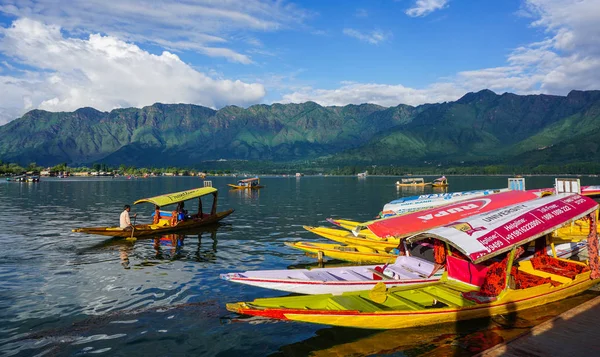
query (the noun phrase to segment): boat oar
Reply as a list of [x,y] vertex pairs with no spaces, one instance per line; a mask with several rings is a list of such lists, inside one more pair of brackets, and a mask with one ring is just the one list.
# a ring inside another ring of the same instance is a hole
[[132,230],[130,238],[126,238],[129,240],[135,240],[137,239],[133,237],[135,229],[135,225],[137,217],[137,214],[134,215],[134,220],[133,224],[131,228],[132,228]]

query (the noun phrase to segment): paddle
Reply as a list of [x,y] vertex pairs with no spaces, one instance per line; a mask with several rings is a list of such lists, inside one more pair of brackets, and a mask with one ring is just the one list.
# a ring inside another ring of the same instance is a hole
[[382,282],[378,282],[375,286],[369,293],[369,298],[373,301],[380,304],[385,302],[387,299],[387,289],[386,285]]
[[134,215],[134,221],[132,226],[132,230],[130,238],[128,238],[128,240],[132,240],[137,239],[133,237],[135,228],[135,225],[137,217],[137,213],[135,214]]

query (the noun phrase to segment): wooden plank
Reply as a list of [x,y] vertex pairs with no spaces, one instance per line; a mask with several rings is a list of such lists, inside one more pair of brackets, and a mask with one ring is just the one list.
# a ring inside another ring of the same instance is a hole
[[579,356],[600,356],[600,340],[598,334],[597,326],[600,319],[600,297],[596,297],[533,328],[525,334],[511,341],[502,343],[480,353],[475,357],[518,356],[564,356],[568,357]]

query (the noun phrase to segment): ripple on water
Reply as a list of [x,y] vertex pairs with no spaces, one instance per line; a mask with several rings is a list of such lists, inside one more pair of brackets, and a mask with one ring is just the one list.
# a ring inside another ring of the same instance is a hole
[[[219,188],[219,207],[236,209],[226,225],[184,235],[181,244],[167,236],[156,239],[139,239],[134,242],[71,233],[73,227],[116,225],[122,207],[140,198],[202,186],[202,181],[196,178],[161,178],[142,180],[98,179],[90,180],[44,180],[38,185],[0,184],[0,238],[4,251],[0,258],[0,354],[9,356],[105,354],[136,355],[227,355],[263,356],[285,350],[290,355],[306,355],[318,349],[326,349],[347,334],[347,330],[328,329],[321,326],[245,319],[226,311],[224,303],[285,294],[219,280],[220,273],[258,269],[278,269],[315,262],[302,253],[283,245],[285,241],[322,240],[304,229],[302,225],[327,225],[325,217],[335,217],[367,221],[380,211],[383,204],[402,195],[393,185],[395,178],[369,178],[359,183],[355,177],[319,178],[304,177],[298,180],[285,178],[260,179],[267,187],[259,192],[231,192],[225,188],[232,178],[211,178],[215,187]],[[453,190],[506,186],[506,178],[500,177],[481,183],[478,178],[452,178]],[[138,215],[138,222],[149,221],[152,206],[139,205],[132,208]],[[552,179],[541,179],[527,184],[530,188],[552,186]],[[322,335],[330,337],[322,348],[311,340]],[[392,346],[389,350],[401,353],[403,349]]]

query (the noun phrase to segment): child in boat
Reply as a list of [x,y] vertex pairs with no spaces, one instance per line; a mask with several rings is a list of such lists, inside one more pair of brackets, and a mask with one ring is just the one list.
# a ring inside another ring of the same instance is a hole
[[156,205],[155,206],[155,211],[153,220],[153,224],[157,224],[159,223],[161,218],[160,211],[160,206]]

